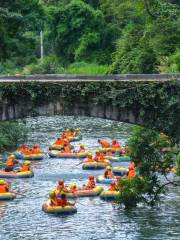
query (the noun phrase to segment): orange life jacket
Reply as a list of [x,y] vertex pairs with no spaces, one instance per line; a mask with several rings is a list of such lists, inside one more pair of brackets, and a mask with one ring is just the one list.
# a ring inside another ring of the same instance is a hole
[[130,169],[132,170],[129,170],[127,177],[127,178],[131,178],[136,176],[136,174],[135,169]]
[[22,154],[27,155],[29,154],[29,152],[28,148],[23,148],[20,150]]
[[1,186],[0,184],[0,193],[4,193],[8,192],[8,188],[6,184],[2,184]]
[[116,150],[120,150],[121,148],[121,146],[117,143],[115,144],[111,144],[111,148]]
[[64,140],[62,139],[58,139],[60,140],[55,140],[57,141],[53,144],[58,145],[62,145],[63,147],[64,143]]
[[109,189],[107,190],[112,191],[116,191],[116,185],[110,185]]
[[65,132],[64,135],[65,138],[70,138],[72,135],[72,133],[70,132]]
[[94,158],[94,161],[98,162],[100,159],[100,155],[98,154],[96,154]]
[[34,148],[33,150],[33,154],[38,154],[42,153],[40,149],[41,148]]
[[30,169],[29,165],[27,165],[23,164],[21,168],[21,172],[31,171],[30,170]]
[[89,155],[85,161],[86,162],[94,162],[95,160],[91,157]]
[[109,142],[106,140],[101,140],[100,143],[103,148],[108,148],[109,146]]
[[129,168],[129,170],[133,169],[132,170],[136,168],[134,167],[136,167],[134,162],[131,162],[131,163],[128,168]]
[[6,166],[9,167],[14,167],[15,163],[14,165],[14,160],[10,158],[6,161]]
[[67,153],[71,153],[71,149],[67,146],[64,147],[64,152]]
[[100,161],[103,162],[104,162],[105,159],[103,153],[100,153]]

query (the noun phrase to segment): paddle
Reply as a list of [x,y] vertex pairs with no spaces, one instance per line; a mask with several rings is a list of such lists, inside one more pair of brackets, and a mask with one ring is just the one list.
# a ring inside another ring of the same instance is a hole
[[82,164],[83,163],[85,162],[83,161],[81,161],[81,162],[73,166],[71,170],[69,171],[72,172],[74,168]]
[[12,191],[11,192],[17,195],[19,195],[24,197],[27,196],[23,194],[18,192]]

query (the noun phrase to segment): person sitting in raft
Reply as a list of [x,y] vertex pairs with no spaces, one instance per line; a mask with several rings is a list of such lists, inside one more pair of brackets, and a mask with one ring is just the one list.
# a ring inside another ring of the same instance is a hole
[[115,178],[112,171],[110,166],[107,166],[105,171],[104,174],[104,178]]
[[118,190],[117,187],[116,183],[114,182],[113,181],[110,185],[109,189],[107,190],[110,191],[117,191]]
[[36,143],[33,147],[33,154],[41,154],[42,152],[37,144]]
[[111,149],[109,149],[107,150],[105,155],[108,156],[113,156],[113,151],[112,153]]
[[98,151],[97,149],[96,154],[94,158],[94,161],[99,162],[105,162],[105,158],[103,153],[99,150]]
[[81,144],[79,150],[78,149],[77,153],[84,153],[85,151],[85,145],[83,144]]
[[95,161],[91,152],[89,152],[87,157],[84,162],[95,162]]
[[89,178],[88,182],[86,186],[86,190],[94,189],[96,186],[96,182],[94,176],[89,176]]
[[100,158],[100,153],[98,149],[95,153],[94,161],[99,162]]
[[56,192],[54,191],[52,191],[49,193],[50,205],[50,206],[54,207],[52,206],[58,206],[58,197],[56,196]]
[[71,184],[69,190],[70,193],[73,193],[77,191],[78,190],[76,184]]
[[78,137],[79,135],[79,129],[77,127],[72,134],[73,137]]
[[21,153],[25,155],[28,155],[29,153],[29,151],[26,144],[23,144],[21,149],[20,150]]
[[70,148],[66,143],[63,148],[63,153],[71,153],[71,149]]
[[53,145],[57,145],[64,146],[64,139],[62,138],[58,138],[54,143]]
[[72,134],[68,128],[67,128],[64,134],[62,135],[66,138],[69,139],[72,135]]
[[72,203],[68,201],[67,202],[66,194],[62,194],[61,197],[58,198],[57,201],[58,206],[64,207],[69,206],[74,206],[75,204],[76,203]]
[[136,176],[136,164],[133,162],[131,162],[130,166],[128,168],[127,178],[132,178]]
[[34,154],[32,146],[30,149],[29,147],[28,154],[29,155],[30,155]]
[[56,193],[56,195],[61,195],[61,194],[69,192],[70,191],[66,188],[63,180],[59,180],[58,183],[58,184],[55,191]]
[[110,147],[115,150],[117,151],[122,149],[121,148],[121,147],[117,140],[114,139],[114,141],[113,139]]
[[31,163],[30,161],[25,161],[22,165],[20,169],[20,172],[24,172],[31,171],[30,167]]
[[99,138],[98,143],[100,143],[103,149],[104,148],[109,148],[110,145],[108,141],[106,140],[102,140],[104,139],[100,140]]
[[15,156],[14,155],[10,155],[8,159],[6,160],[5,167],[5,172],[10,172],[14,170],[15,164]]
[[102,151],[98,151],[100,152],[99,159],[100,162],[105,162],[105,158],[103,152]]
[[7,184],[8,183],[3,180],[0,180],[0,193],[5,193],[9,192],[9,185]]

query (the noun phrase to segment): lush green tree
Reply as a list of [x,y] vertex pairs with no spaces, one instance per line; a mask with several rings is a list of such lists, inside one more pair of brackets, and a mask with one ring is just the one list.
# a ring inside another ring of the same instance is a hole
[[[178,6],[179,1],[166,1],[156,0],[150,1],[146,0],[142,1],[140,0],[135,2],[134,7],[134,11],[129,8],[131,14],[128,16],[129,22],[127,22],[122,31],[122,35],[121,35],[117,45],[117,48],[113,56],[114,56],[112,67],[112,72],[119,73],[150,73],[157,72],[161,71],[161,64],[165,58],[170,56],[179,48],[180,36],[180,28],[178,27],[180,22],[180,10]],[[123,0],[124,4],[127,6],[131,2],[127,0]],[[115,14],[117,14],[115,10]]]
[[1,1],[0,6],[0,14],[1,44],[0,59],[3,60],[10,59],[14,61],[19,65],[28,63],[35,59],[39,54],[39,32],[42,27],[43,23],[43,12],[42,8],[39,4],[38,0],[19,0],[15,1]]
[[69,62],[84,60],[90,61],[95,61],[99,54],[104,56],[104,48],[106,44],[106,34],[107,34],[103,15],[100,10],[96,10],[89,5],[79,0],[73,0],[66,4],[62,4],[56,9],[54,9],[51,26],[52,32],[51,36],[54,41],[57,54],[65,59]]
[[179,186],[180,182],[177,179],[169,180],[168,175],[171,171],[174,171],[174,167],[179,163],[179,151],[178,147],[173,144],[173,140],[168,137],[164,134],[145,128],[140,127],[136,127],[129,141],[129,153],[131,157],[135,163],[137,167],[137,176],[133,178],[128,179],[122,178],[118,184],[123,187],[119,194],[118,201],[124,204],[127,208],[136,206],[140,201],[151,206],[155,205],[161,198],[161,194],[166,192],[166,186],[170,185]]

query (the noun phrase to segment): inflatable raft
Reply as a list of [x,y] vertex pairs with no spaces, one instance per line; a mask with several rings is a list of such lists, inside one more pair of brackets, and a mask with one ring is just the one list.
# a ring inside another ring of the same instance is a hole
[[112,167],[113,174],[117,176],[123,176],[127,174],[128,173],[128,169],[127,168],[119,167],[114,167],[113,169]]
[[18,152],[14,153],[14,154],[16,158],[16,159],[31,160],[43,160],[44,156],[41,152],[41,154],[35,154],[25,155]]
[[48,202],[43,204],[42,206],[42,210],[46,213],[55,214],[72,214],[77,212],[77,208],[74,206],[67,206],[63,207],[59,206],[50,206],[49,200]]
[[117,162],[123,162],[130,161],[130,157],[128,156],[105,156],[105,159],[112,160],[110,161]]
[[105,191],[101,193],[100,198],[104,200],[108,200],[106,201],[110,200],[109,201],[115,200],[119,193],[118,191]]
[[86,190],[78,190],[73,193],[65,193],[68,198],[84,197],[94,197],[100,195],[100,193],[104,190],[103,187],[99,186],[95,187],[94,189]]
[[82,164],[82,168],[85,170],[97,170],[104,169],[111,164],[110,163],[108,160],[105,162],[85,162]]
[[8,200],[12,200],[16,198],[16,194],[9,192],[5,192],[7,193],[0,193],[0,201]]
[[120,153],[121,150],[117,150],[112,148],[102,148],[98,150],[100,151],[104,153],[105,153],[109,150],[114,153]]
[[[53,144],[49,146],[49,150],[60,150],[64,147],[61,145],[60,145]],[[74,149],[74,146],[70,144],[68,145],[70,149]]]
[[52,158],[84,158],[88,156],[88,153],[87,152],[79,153],[63,153],[57,150],[52,150],[48,152],[49,156]]
[[30,178],[34,176],[33,172],[32,171],[20,172],[16,172],[12,171],[10,172],[0,171],[0,178]]
[[96,179],[97,183],[110,184],[113,182],[117,181],[116,180],[115,178],[104,178],[104,176],[103,175],[96,177]]

